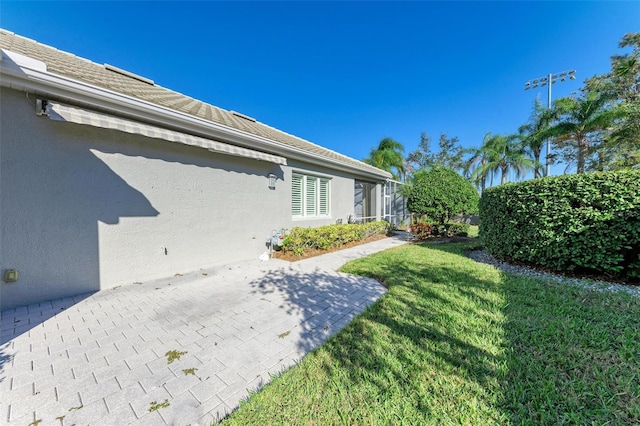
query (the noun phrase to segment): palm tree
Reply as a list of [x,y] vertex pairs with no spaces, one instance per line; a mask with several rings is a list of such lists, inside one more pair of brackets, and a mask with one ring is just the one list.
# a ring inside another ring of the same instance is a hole
[[[539,98],[535,98],[532,113],[528,122],[520,127],[518,131],[525,145],[531,152],[533,159],[540,164],[540,159],[545,140],[545,136],[550,126],[553,116],[552,112],[543,106]],[[542,163],[540,166],[534,168],[534,178],[538,178],[542,176]]]
[[511,170],[515,171],[517,179],[522,177],[527,170],[533,169],[540,164],[532,159],[527,157],[523,144],[519,135],[510,135],[506,136],[487,133],[484,138],[482,147],[479,149],[483,152],[486,161],[473,171],[472,178],[476,179],[481,176],[499,172],[501,173],[501,184],[507,183],[508,172]]
[[568,162],[576,161],[577,173],[584,173],[586,161],[596,145],[602,141],[601,135],[614,124],[620,113],[619,108],[607,108],[610,99],[595,91],[589,91],[580,98],[574,97],[561,98],[555,101],[553,113],[558,117],[558,121],[542,134],[554,136],[554,144],[565,152],[564,157]]
[[479,188],[481,195],[486,187],[487,172],[479,173],[474,176],[474,170],[484,167],[488,160],[488,154],[481,148],[470,148],[465,151],[472,156],[466,161],[464,168],[464,176],[472,181],[477,188]]
[[404,148],[402,144],[389,137],[387,137],[381,140],[377,148],[372,149],[369,155],[363,162],[381,169],[390,172],[395,180],[399,180],[405,173]]

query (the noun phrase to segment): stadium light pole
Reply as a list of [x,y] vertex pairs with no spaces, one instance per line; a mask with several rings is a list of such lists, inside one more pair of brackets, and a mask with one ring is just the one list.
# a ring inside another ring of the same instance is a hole
[[[525,91],[534,88],[548,86],[548,109],[551,110],[552,89],[552,85],[559,81],[564,82],[567,78],[571,80],[575,80],[575,70],[570,70],[552,74],[551,73],[546,76],[538,78],[525,82]],[[546,144],[546,172],[545,176],[549,176],[550,171],[549,168],[550,144],[550,137]]]

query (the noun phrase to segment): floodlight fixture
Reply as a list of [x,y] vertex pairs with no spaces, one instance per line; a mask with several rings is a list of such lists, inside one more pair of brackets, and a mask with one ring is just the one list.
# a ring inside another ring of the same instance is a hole
[[[530,88],[534,88],[548,86],[548,109],[551,109],[551,93],[552,85],[558,81],[562,82],[566,81],[566,77],[568,76],[570,80],[575,80],[575,70],[569,70],[559,73],[551,74],[531,80],[532,87],[529,82],[525,82],[525,90],[529,90]],[[548,139],[546,145],[546,163],[545,167],[546,171],[546,176],[549,176],[550,162],[549,164],[550,150],[550,139]]]

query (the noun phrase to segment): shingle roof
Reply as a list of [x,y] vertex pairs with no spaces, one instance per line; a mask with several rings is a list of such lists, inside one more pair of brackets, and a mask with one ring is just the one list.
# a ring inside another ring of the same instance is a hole
[[43,62],[47,65],[47,71],[59,75],[77,80],[168,108],[254,135],[261,137],[356,168],[383,176],[387,173],[369,165],[256,121],[249,120],[231,112],[179,93],[116,71],[91,61],[40,43],[5,30],[0,29],[0,48],[24,55]]

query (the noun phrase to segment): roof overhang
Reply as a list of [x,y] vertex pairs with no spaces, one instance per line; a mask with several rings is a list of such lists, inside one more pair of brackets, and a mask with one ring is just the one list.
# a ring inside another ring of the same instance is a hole
[[255,150],[263,151],[275,155],[306,162],[368,178],[382,181],[391,178],[391,173],[378,169],[362,168],[246,132],[200,118],[97,86],[49,72],[45,63],[1,48],[2,56],[0,60],[0,85],[10,88],[106,112],[133,120],[142,122]]

